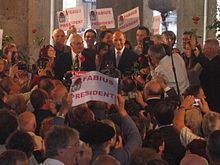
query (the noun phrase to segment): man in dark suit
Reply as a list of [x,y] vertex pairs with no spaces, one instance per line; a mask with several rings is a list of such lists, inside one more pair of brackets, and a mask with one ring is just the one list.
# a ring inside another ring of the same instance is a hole
[[72,67],[75,62],[75,57],[77,54],[78,58],[78,63],[79,65],[77,69],[75,67],[75,70],[88,71],[96,70],[95,63],[95,52],[93,51],[89,51],[89,49],[84,49],[83,40],[81,36],[76,34],[73,35],[70,40],[71,40],[71,47],[65,45],[65,36],[64,31],[60,29],[56,29],[53,33],[53,40],[55,45],[56,55],[54,71],[55,73],[55,77],[60,80],[62,80],[64,75],[67,71],[74,70],[74,68]]
[[204,49],[202,54],[196,53],[200,51],[196,47],[195,54],[198,56],[197,59],[198,61],[201,65],[203,69],[200,75],[200,79],[201,85],[205,93],[207,102],[208,102],[210,109],[216,112],[220,113],[220,101],[219,97],[220,89],[220,76],[219,78],[220,72],[220,60],[219,51],[220,49],[218,40],[214,39],[209,39],[205,41]]
[[118,31],[113,34],[113,39],[114,51],[111,52],[104,55],[103,56],[101,64],[101,70],[105,68],[107,65],[112,64],[115,68],[119,69],[122,75],[127,76],[128,76],[132,74],[132,67],[137,59],[137,56],[133,51],[126,48],[125,49],[125,44],[126,38],[123,32],[120,32]]
[[65,45],[65,34],[63,30],[61,29],[55,29],[53,32],[52,38],[54,42],[54,46],[56,53],[55,64],[54,68],[55,78],[62,80],[64,73],[66,73],[66,71],[70,70],[71,62],[72,61],[68,59],[71,59],[71,48],[69,46]]
[[88,71],[94,71],[96,70],[95,59],[95,51],[93,51],[89,49],[85,49],[84,50],[83,39],[80,35],[76,34],[77,35],[73,35],[70,40],[71,50],[72,48],[72,53],[70,61],[71,61],[72,70]]

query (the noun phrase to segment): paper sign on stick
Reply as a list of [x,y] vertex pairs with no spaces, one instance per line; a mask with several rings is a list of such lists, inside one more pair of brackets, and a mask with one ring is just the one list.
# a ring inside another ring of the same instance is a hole
[[133,9],[122,14],[118,16],[118,29],[123,32],[125,32],[136,27],[140,25],[139,12],[139,7],[137,7]]
[[73,101],[72,106],[76,106],[80,104],[85,103],[92,100],[95,101],[101,101],[114,104],[115,102],[115,98],[118,91],[118,78],[113,78],[96,71],[86,72],[88,73],[81,75],[81,77],[80,77],[72,79],[72,83],[70,89],[71,94],[72,92],[72,99]]
[[159,34],[160,33],[160,29],[161,17],[160,15],[156,16],[153,16],[153,20],[152,29],[153,34]]
[[68,16],[69,22],[71,26],[73,25],[78,29],[83,28],[85,26],[84,15],[83,6],[78,6],[80,7],[70,8],[69,8],[65,10]]
[[2,49],[2,45],[3,35],[3,29],[0,29],[0,49]]
[[69,29],[70,25],[68,21],[68,18],[65,11],[61,11],[57,12],[57,14],[58,20],[59,28],[65,31],[67,31]]
[[100,26],[105,25],[107,29],[108,28],[115,28],[115,24],[114,19],[113,12],[112,8],[104,8],[102,9],[96,9],[90,10],[89,15],[91,24],[91,28],[94,29],[99,29]]

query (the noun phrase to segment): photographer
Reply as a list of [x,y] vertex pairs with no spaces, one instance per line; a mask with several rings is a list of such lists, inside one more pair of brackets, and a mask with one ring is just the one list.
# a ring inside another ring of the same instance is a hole
[[49,65],[52,63],[50,63],[48,58],[42,57],[43,58],[39,58],[37,61],[36,75],[32,78],[30,86],[30,89],[34,87],[34,86],[38,84],[39,80],[40,77],[43,76],[54,77],[54,75],[52,65]]
[[121,81],[120,88],[121,86],[121,95],[124,97],[125,101],[125,108],[126,108],[129,115],[131,116],[138,115],[139,112],[142,108],[141,104],[139,104],[136,100],[137,96],[141,93],[137,90],[137,86],[136,81],[129,77],[124,77]]

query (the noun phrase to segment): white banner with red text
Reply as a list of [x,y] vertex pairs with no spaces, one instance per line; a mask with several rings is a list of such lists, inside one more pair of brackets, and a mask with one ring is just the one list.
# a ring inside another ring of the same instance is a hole
[[3,29],[0,29],[0,49],[2,49],[2,45],[3,37]]
[[116,95],[118,92],[118,78],[113,78],[96,71],[92,71],[81,75],[79,78],[79,76],[75,77],[72,79],[72,83],[70,89],[71,94],[72,92],[72,99],[73,101],[72,106],[76,106],[85,103],[89,101],[101,101],[113,104],[115,103],[115,99]]
[[113,12],[112,8],[103,8],[101,9],[94,9],[90,10],[89,15],[90,20],[91,24],[91,28],[94,29],[99,29],[101,25],[102,26],[105,25],[107,29],[111,28],[115,28],[115,24],[114,19]]
[[136,27],[140,25],[139,12],[139,7],[137,7],[124,13],[118,16],[118,29],[123,32],[125,32]]
[[69,23],[67,15],[65,11],[60,11],[56,13],[58,14],[57,15],[58,21],[59,29],[61,29],[65,31],[67,31],[69,29],[70,25],[70,23]]

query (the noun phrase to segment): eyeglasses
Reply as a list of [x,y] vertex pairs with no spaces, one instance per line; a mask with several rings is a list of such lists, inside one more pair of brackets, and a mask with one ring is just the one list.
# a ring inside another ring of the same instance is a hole
[[67,145],[63,148],[70,149],[71,149],[80,147],[80,143],[78,142],[72,145]]
[[182,38],[182,40],[187,41],[191,39],[188,38]]

